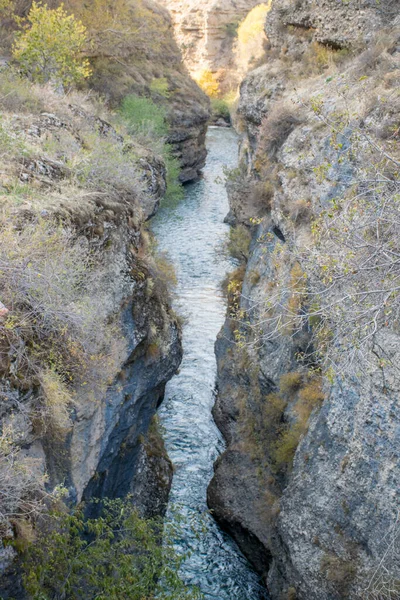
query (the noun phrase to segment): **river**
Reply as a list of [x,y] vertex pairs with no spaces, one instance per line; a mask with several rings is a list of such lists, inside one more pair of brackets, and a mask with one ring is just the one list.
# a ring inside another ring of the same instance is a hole
[[207,511],[206,490],[213,473],[213,463],[224,448],[224,442],[213,420],[211,411],[215,398],[216,366],[214,343],[225,318],[226,302],[221,290],[221,282],[232,265],[222,248],[229,229],[223,220],[228,211],[228,202],[224,184],[224,167],[233,168],[237,165],[237,135],[230,129],[210,128],[207,137],[208,156],[203,179],[185,186],[185,198],[174,206],[162,206],[152,222],[152,229],[157,238],[160,250],[168,253],[177,275],[177,285],[174,308],[185,320],[183,328],[183,359],[180,371],[167,385],[165,399],[159,413],[168,453],[175,467],[168,518],[174,518],[175,506],[184,517],[182,539],[176,542],[178,552],[192,553],[181,569],[183,578],[188,584],[198,585],[206,600],[259,600],[265,596],[258,578],[231,538],[221,530]]

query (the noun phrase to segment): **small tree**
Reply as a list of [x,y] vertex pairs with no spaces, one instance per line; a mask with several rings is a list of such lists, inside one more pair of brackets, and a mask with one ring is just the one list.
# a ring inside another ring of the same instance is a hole
[[25,587],[31,600],[77,600],[81,598],[129,600],[200,600],[202,596],[197,589],[186,586],[179,575],[179,569],[186,555],[178,556],[174,548],[174,541],[180,533],[179,528],[158,518],[148,520],[141,518],[128,499],[104,499],[100,505],[95,501],[91,506],[96,510],[102,509],[100,517],[85,519],[85,507],[79,506],[70,514],[62,513],[56,514],[38,531],[36,543],[30,546],[22,557],[22,570]]
[[68,15],[65,11],[62,4],[55,10],[49,9],[46,4],[42,6],[34,1],[28,17],[28,22],[17,37],[13,49],[13,56],[20,64],[24,72],[34,80],[42,83],[52,81],[66,85],[82,80],[90,76],[91,72],[88,60],[82,57],[82,52],[86,42],[86,27],[72,15]]

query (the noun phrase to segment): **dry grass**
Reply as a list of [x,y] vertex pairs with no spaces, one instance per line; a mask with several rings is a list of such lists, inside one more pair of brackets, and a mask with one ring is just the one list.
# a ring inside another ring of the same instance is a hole
[[299,111],[295,106],[291,106],[284,103],[276,103],[263,120],[259,131],[257,151],[257,156],[262,155],[266,155],[270,160],[275,158],[279,150],[295,127],[297,127],[301,122]]
[[296,371],[290,372],[285,374],[281,376],[279,384],[280,393],[287,394],[290,396],[294,394],[301,387],[303,380],[303,376],[301,372]]
[[[100,291],[99,286],[102,276],[102,269],[98,258],[90,250],[84,238],[75,238],[73,230],[48,220],[41,220],[23,224],[22,228],[9,217],[1,226],[2,245],[0,249],[0,287],[2,291],[2,301],[9,310],[7,318],[0,323],[0,333],[3,350],[3,374],[19,386],[29,387],[43,382],[49,394],[44,393],[49,411],[53,410],[53,401],[58,397],[64,407],[67,393],[61,384],[91,382],[95,389],[108,384],[108,380],[123,351],[121,343],[116,343],[114,327],[111,323],[107,324],[106,290]],[[57,418],[64,422],[61,408]],[[60,379],[56,382],[55,372]]]
[[321,560],[321,571],[327,579],[332,585],[335,590],[339,593],[341,597],[348,597],[350,589],[355,580],[357,573],[357,565],[355,559],[344,559],[330,552],[326,552]]
[[12,538],[12,524],[27,519],[33,519],[46,509],[44,500],[46,495],[44,489],[46,478],[41,469],[41,460],[27,457],[16,442],[16,435],[12,421],[7,424],[3,424],[2,431],[0,435],[0,538]]
[[52,433],[64,437],[72,425],[70,418],[70,412],[74,405],[73,395],[71,391],[62,380],[59,374],[55,371],[48,368],[40,373],[39,378],[44,401],[45,413],[41,415],[45,428],[48,424],[51,427]]

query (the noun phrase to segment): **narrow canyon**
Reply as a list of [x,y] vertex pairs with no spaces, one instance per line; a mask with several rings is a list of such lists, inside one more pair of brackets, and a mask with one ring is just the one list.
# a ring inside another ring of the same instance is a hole
[[0,600],[155,600],[400,600],[400,377],[399,212],[400,122],[400,0],[267,0],[134,0],[48,1],[0,0],[0,590]]

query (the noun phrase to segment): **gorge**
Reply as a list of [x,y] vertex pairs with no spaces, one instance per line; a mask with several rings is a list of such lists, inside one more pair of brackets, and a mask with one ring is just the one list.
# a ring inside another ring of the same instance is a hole
[[[15,2],[16,21],[11,22],[0,3],[2,69],[0,73],[0,209],[0,524],[2,535],[0,562],[2,599],[142,598],[238,600],[398,600],[400,596],[400,463],[398,238],[400,92],[400,8],[398,0],[279,1],[213,0],[195,4],[190,0],[96,1],[89,7],[78,0],[67,0],[65,10],[83,22],[90,43],[77,54],[86,56],[92,73],[76,87],[37,79],[16,54],[14,37],[19,17],[28,33],[28,6]],[[102,520],[101,502],[126,497],[144,521],[161,516],[174,533],[164,535],[166,572],[159,559],[160,529],[154,546],[139,536],[122,553],[147,558],[133,576],[112,564],[98,567],[98,590],[85,574],[93,565],[58,562],[51,572],[30,555],[46,536],[48,511],[85,506],[93,528],[81,536],[85,554]],[[210,107],[205,91],[229,112],[233,127],[209,127]],[[256,29],[246,55],[240,56],[241,25]],[[152,561],[156,565],[145,590],[136,585]],[[256,21],[248,17],[261,6]],[[43,9],[57,10],[56,0]]]

